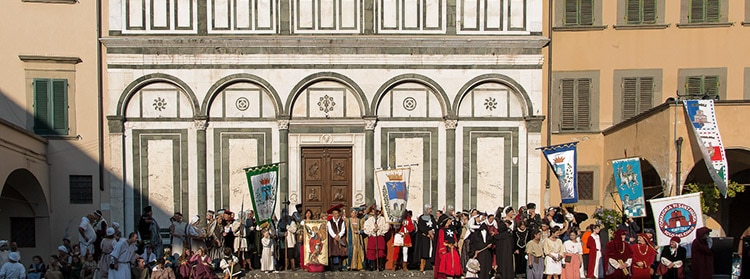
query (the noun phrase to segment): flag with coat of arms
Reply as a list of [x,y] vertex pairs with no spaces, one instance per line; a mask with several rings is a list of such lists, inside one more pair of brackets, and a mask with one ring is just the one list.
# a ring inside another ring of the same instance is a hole
[[577,176],[577,142],[571,142],[562,144],[538,148],[541,149],[550,166],[554,171],[555,175],[558,179],[559,183],[562,203],[566,204],[577,203],[578,201]]
[[252,202],[255,209],[255,216],[258,224],[260,224],[271,221],[274,213],[278,186],[278,176],[279,164],[277,163],[252,167],[244,169],[246,173],[249,188]]

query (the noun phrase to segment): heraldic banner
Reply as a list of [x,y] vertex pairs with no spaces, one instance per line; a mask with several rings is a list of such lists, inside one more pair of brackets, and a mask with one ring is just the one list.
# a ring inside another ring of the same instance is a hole
[[382,206],[387,222],[396,223],[400,223],[403,213],[406,209],[409,192],[408,189],[408,185],[410,174],[410,168],[398,168],[386,170],[376,170],[375,173],[378,185],[378,191],[380,198],[380,203]]
[[558,179],[561,193],[562,203],[566,204],[577,203],[578,199],[577,178],[577,150],[576,148],[577,142],[573,142],[557,145],[544,147],[540,148],[555,174]]
[[691,122],[691,126],[700,148],[709,173],[722,195],[726,198],[727,194],[728,177],[727,172],[727,162],[724,149],[716,120],[713,100],[684,100],[685,111]]
[[317,264],[328,265],[328,238],[326,221],[320,220],[304,220],[304,261],[306,265]]
[[266,222],[271,222],[274,212],[278,187],[278,176],[279,164],[277,163],[247,168],[244,169],[246,173],[248,183],[252,202],[255,209],[255,216],[258,224],[262,224]]
[[702,212],[700,198],[701,192],[650,200],[656,228],[657,243],[660,247],[669,245],[670,239],[675,236],[680,237],[682,244],[691,243],[695,238],[696,229],[704,226],[702,216]]
[[643,185],[641,172],[640,157],[636,157],[634,158],[628,158],[617,160],[613,160],[612,163],[614,174],[615,185],[622,201],[623,211],[628,217],[646,217],[645,201],[643,191]]

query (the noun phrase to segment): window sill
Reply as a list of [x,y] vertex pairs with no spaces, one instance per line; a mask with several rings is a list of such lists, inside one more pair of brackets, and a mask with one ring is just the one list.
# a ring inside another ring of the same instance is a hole
[[744,21],[740,24],[743,26],[750,26],[750,22],[746,21]]
[[672,24],[626,24],[624,25],[614,25],[613,28],[617,30],[639,30],[658,29],[664,29],[668,28]]
[[22,2],[39,3],[59,4],[76,4],[80,1],[76,0],[22,0]]
[[82,136],[78,135],[74,136],[68,135],[38,135],[49,140],[80,140]]
[[599,31],[603,30],[607,28],[607,25],[594,25],[592,26],[565,26],[553,27],[552,30],[555,31]]
[[601,132],[602,131],[594,130],[566,130],[562,131],[558,130],[556,131],[552,131],[552,134],[564,135],[577,134],[600,134]]
[[726,27],[730,27],[734,25],[734,23],[732,22],[719,22],[715,23],[679,23],[675,25],[679,28],[709,28]]

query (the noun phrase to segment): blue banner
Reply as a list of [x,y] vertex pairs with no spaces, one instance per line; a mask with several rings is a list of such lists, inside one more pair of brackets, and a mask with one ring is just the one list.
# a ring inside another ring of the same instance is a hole
[[578,203],[577,174],[577,142],[572,142],[558,145],[544,147],[540,148],[559,181],[562,203],[567,204]]
[[612,161],[615,185],[622,201],[623,213],[629,217],[645,217],[646,215],[644,194],[643,193],[643,187],[641,167],[639,157],[629,158]]

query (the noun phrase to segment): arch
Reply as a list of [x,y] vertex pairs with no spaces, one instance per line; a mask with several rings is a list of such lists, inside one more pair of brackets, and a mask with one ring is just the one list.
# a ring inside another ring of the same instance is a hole
[[436,97],[440,102],[443,113],[443,117],[447,117],[455,115],[453,110],[451,108],[449,99],[443,88],[436,82],[428,77],[418,74],[403,74],[392,78],[386,82],[378,89],[372,102],[370,112],[377,115],[377,109],[380,103],[380,102],[387,92],[401,84],[409,82],[415,82],[426,86],[436,93]]
[[244,73],[240,73],[227,76],[219,80],[211,86],[203,100],[200,111],[201,115],[209,115],[208,109],[219,92],[234,84],[242,82],[246,82],[255,84],[267,91],[274,103],[275,110],[277,116],[283,114],[284,112],[280,98],[277,92],[273,86],[265,80],[255,75]]
[[[4,196],[11,193],[22,196],[21,201],[27,202],[35,216],[49,216],[50,212],[46,196],[41,184],[34,174],[27,169],[19,168],[10,173],[4,182],[0,196]],[[18,201],[18,199],[12,198],[12,200]]]
[[368,105],[366,97],[359,85],[349,78],[341,74],[333,72],[322,72],[307,76],[298,83],[292,90],[287,98],[284,111],[287,116],[289,116],[296,99],[304,88],[306,88],[315,83],[323,81],[332,81],[344,84],[353,91],[357,97],[360,108],[364,116],[369,115]]
[[468,92],[480,85],[485,83],[496,82],[509,87],[515,96],[524,103],[524,116],[532,116],[534,112],[533,108],[533,104],[528,94],[524,88],[512,78],[502,74],[484,74],[474,78],[465,84],[460,90],[453,103],[453,110],[454,112],[458,111],[461,101]]
[[[741,184],[750,184],[750,149],[743,147],[726,147],[725,152],[729,179]],[[687,174],[684,179],[684,184],[696,183],[709,184],[713,183],[713,181],[709,174],[708,170],[702,156],[699,156]],[[734,179],[736,178],[743,178],[740,180]]]
[[194,117],[199,115],[200,109],[196,96],[190,87],[182,80],[172,75],[161,73],[153,73],[140,77],[132,82],[123,90],[123,94],[121,95],[117,105],[117,116],[125,116],[126,104],[129,102],[133,95],[141,89],[151,84],[162,82],[171,84],[181,89],[188,97],[191,101],[194,113]]

